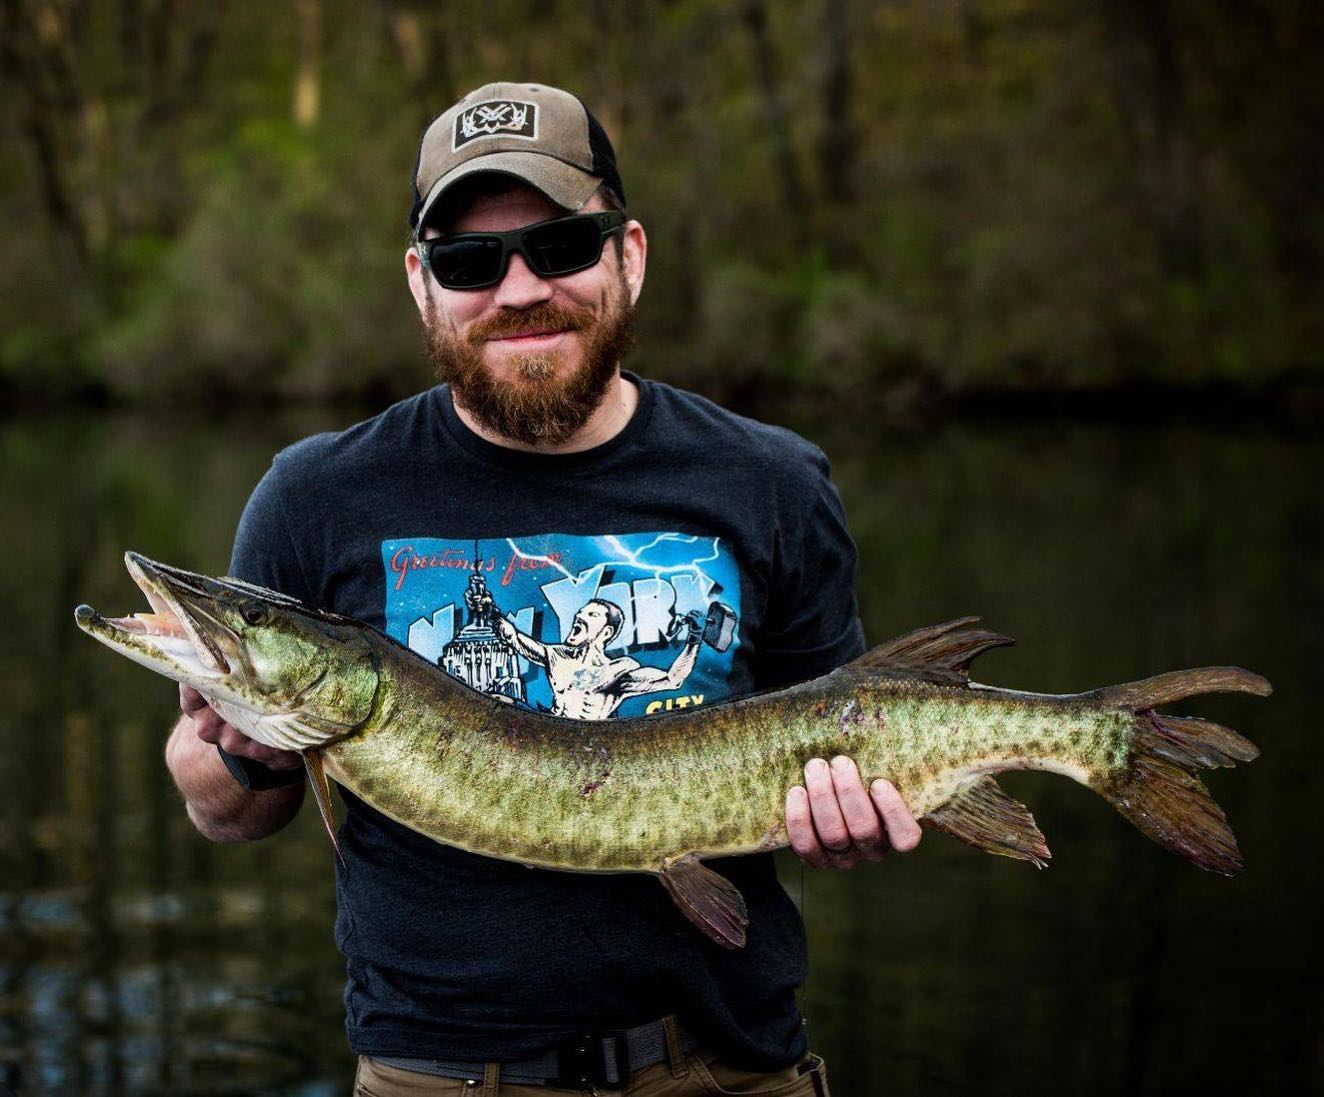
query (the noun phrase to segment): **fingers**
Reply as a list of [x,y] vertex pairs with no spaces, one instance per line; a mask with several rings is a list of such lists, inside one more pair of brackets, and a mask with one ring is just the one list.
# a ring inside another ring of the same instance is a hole
[[209,707],[205,698],[194,688],[184,683],[180,683],[179,687],[180,705],[183,714],[192,717],[201,709]]
[[786,800],[786,825],[789,842],[795,853],[811,866],[849,868],[862,861],[880,861],[890,848],[905,852],[916,847],[922,830],[897,790],[889,781],[877,779],[866,792],[854,760],[838,755],[830,766],[821,759],[812,759],[805,767],[805,785],[789,789]]
[[194,728],[200,737],[209,742],[217,742],[219,728],[226,726],[220,716],[216,714],[205,697],[192,687],[181,683],[179,691],[181,712],[193,722]]
[[854,760],[839,755],[831,763],[832,783],[851,844],[861,860],[878,861],[882,859],[889,846],[873,802],[865,789]]
[[216,743],[229,754],[251,759],[276,770],[290,770],[303,766],[303,757],[297,752],[282,750],[268,746],[245,735],[227,723],[221,722],[214,736],[199,730],[199,737],[208,742]]
[[819,842],[813,826],[808,794],[802,786],[794,786],[788,792],[786,800],[786,829],[791,848],[805,863],[817,868],[828,867],[829,857]]
[[917,846],[921,837],[921,828],[898,791],[890,782],[879,778],[873,782],[870,788],[870,795],[878,814],[883,818],[889,844],[899,851],[909,851]]
[[218,720],[215,726],[198,727],[199,738],[219,746],[230,754],[251,759],[272,768],[281,770],[299,768],[303,763],[302,756],[297,752],[282,750],[268,746],[249,737],[229,724]]
[[180,684],[180,710],[193,721],[194,731],[202,741],[219,746],[230,754],[252,759],[275,769],[294,769],[304,764],[298,752],[280,750],[258,742],[227,723],[212,709],[204,697],[195,688]]
[[841,853],[849,849],[852,843],[852,837],[843,816],[830,768],[822,759],[812,759],[805,767],[805,785],[808,795],[814,828],[823,847],[831,852]]
[[[823,759],[813,759],[805,767],[805,787],[795,786],[788,792],[786,808],[788,838],[793,850],[807,863],[814,867],[851,868],[865,855],[855,848],[851,827],[847,822],[837,795],[833,773]],[[855,822],[863,834],[868,834],[869,825],[856,817]],[[860,800],[866,800],[861,786],[858,790]],[[873,830],[878,833],[877,821],[872,820]],[[868,814],[873,816],[873,807],[868,805]],[[857,816],[856,806],[852,806],[852,813]],[[859,785],[857,773],[854,781]]]

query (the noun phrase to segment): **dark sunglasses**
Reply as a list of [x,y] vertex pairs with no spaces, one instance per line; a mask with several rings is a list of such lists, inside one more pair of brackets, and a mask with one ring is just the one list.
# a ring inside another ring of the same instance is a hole
[[417,250],[423,264],[444,288],[456,290],[470,290],[490,287],[504,279],[511,252],[519,253],[535,273],[544,278],[565,276],[592,267],[600,260],[605,240],[624,226],[626,216],[620,211],[602,211],[559,217],[511,231],[488,233],[463,233],[416,241]]

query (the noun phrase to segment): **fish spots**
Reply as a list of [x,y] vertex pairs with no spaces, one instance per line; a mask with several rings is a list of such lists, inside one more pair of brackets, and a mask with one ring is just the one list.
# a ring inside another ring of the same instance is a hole
[[611,753],[604,744],[590,741],[581,747],[582,751],[594,757],[600,768],[595,776],[585,781],[580,787],[579,794],[581,798],[587,799],[605,784],[611,775]]
[[839,722],[841,733],[848,738],[853,730],[857,730],[865,723],[866,717],[862,709],[854,699],[848,701],[841,711]]
[[1108,757],[1108,762],[1111,769],[1115,770],[1121,770],[1127,765],[1131,753],[1126,742],[1120,740],[1113,745]]
[[787,839],[784,821],[778,818],[768,826],[760,837],[756,848],[758,852],[771,852],[783,847],[787,844]]

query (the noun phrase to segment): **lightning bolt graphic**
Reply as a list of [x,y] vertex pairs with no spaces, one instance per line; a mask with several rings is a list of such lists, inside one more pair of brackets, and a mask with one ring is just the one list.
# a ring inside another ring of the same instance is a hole
[[[693,573],[697,579],[707,577],[699,565],[719,559],[720,536],[713,537],[710,554],[685,563],[673,565],[655,565],[644,562],[642,556],[661,542],[678,542],[692,544],[700,541],[700,537],[675,533],[661,533],[650,542],[634,550],[627,549],[615,535],[606,535],[603,539],[622,555],[623,559],[599,561],[606,566],[630,566],[645,572],[650,572],[654,578],[660,578],[664,575],[685,572]],[[506,538],[506,543],[518,558],[551,566],[565,578],[573,580],[578,579],[561,564],[547,555],[527,553],[511,538]]]
[[650,571],[655,579],[664,575],[690,571],[697,579],[708,578],[698,565],[716,560],[720,557],[719,547],[720,537],[712,538],[711,554],[682,564],[664,566],[648,564],[641,557],[660,542],[673,541],[692,544],[701,541],[699,537],[672,533],[662,533],[647,544],[633,551],[625,547],[615,535],[608,535],[603,539],[626,558],[622,560],[602,561],[607,565],[628,565],[643,571]]

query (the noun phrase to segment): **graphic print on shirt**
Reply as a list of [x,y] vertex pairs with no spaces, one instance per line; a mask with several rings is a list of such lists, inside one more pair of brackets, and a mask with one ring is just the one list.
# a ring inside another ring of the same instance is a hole
[[535,709],[569,717],[593,719],[650,714],[712,702],[729,696],[731,670],[739,644],[740,586],[736,560],[719,538],[668,532],[586,536],[553,533],[473,540],[421,537],[382,541],[386,632],[475,689]]

